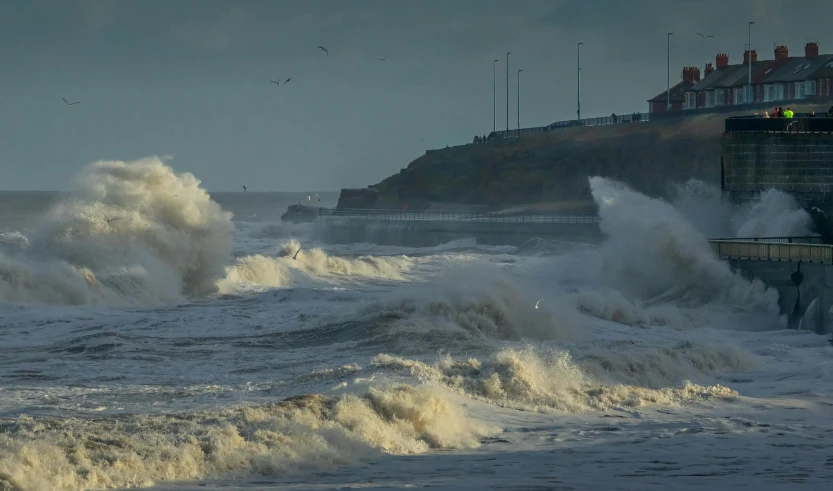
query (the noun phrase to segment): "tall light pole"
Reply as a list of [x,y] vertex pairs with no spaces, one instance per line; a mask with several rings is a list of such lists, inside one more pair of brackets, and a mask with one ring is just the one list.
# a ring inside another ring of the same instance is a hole
[[670,112],[671,108],[670,99],[670,36],[674,34],[669,32],[667,36],[667,103],[666,112]]
[[495,59],[493,62],[493,134],[496,130],[496,64],[499,60]]
[[580,46],[584,43],[580,42],[577,45],[577,123],[580,123],[581,117],[580,92],[580,81],[581,79],[580,74],[581,70],[580,59]]
[[509,125],[508,121],[509,101],[509,57],[511,54],[511,52],[507,52],[506,57],[506,126],[507,136],[508,138]]
[[520,129],[520,73],[524,70],[520,69],[517,72],[517,127],[519,131]]
[[752,95],[751,76],[752,58],[751,35],[751,26],[755,23],[751,20],[748,25],[748,66],[748,79],[747,92],[746,103],[748,104],[752,103],[751,97]]

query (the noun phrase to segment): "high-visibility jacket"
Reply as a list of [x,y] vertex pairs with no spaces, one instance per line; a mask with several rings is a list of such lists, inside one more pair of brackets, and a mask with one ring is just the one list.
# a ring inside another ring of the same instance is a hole
[[793,111],[788,109],[789,110],[784,111],[784,117],[789,118],[793,118],[794,114],[794,112]]

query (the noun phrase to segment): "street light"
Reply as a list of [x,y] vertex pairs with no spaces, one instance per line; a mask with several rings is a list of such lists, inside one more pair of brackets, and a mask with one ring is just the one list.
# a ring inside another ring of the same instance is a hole
[[674,33],[669,32],[667,36],[667,103],[666,112],[670,112],[671,108],[670,101],[670,37]]
[[[524,70],[520,69],[517,72],[517,127],[519,131],[520,129],[520,73]],[[520,136],[520,131],[519,134]]]
[[509,57],[511,54],[511,52],[507,52],[506,57],[506,124],[507,138],[508,136],[509,126],[508,121],[509,99]]
[[493,134],[496,130],[496,64],[499,60],[495,59],[493,62]]
[[577,45],[577,50],[578,54],[577,59],[577,123],[581,124],[580,123],[581,117],[580,94],[580,74],[581,70],[580,59],[580,46],[584,43],[580,42]]
[[752,102],[751,98],[752,94],[751,77],[752,58],[751,35],[751,26],[755,23],[751,20],[748,25],[748,66],[748,79],[747,92],[746,103],[749,104]]

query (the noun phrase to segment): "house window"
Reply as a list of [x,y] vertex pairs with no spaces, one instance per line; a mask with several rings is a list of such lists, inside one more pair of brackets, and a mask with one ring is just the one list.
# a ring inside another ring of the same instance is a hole
[[725,92],[723,89],[719,89],[715,91],[715,105],[724,105],[725,103]]
[[784,100],[785,98],[785,85],[783,84],[778,84],[776,85],[777,91],[776,96],[776,100]]
[[693,92],[689,92],[687,93],[686,94],[686,109],[696,109],[696,98],[697,94]]
[[764,86],[764,101],[769,102],[777,100],[777,89],[775,85],[768,85]]
[[734,88],[734,96],[733,103],[737,105],[745,103],[745,98],[746,86],[742,87],[738,87]]
[[795,99],[804,99],[806,95],[805,90],[805,83],[803,82],[795,82],[794,87],[795,85]]
[[815,80],[805,81],[805,92],[807,96],[814,95],[816,95],[816,82]]
[[715,104],[715,92],[713,91],[707,91],[706,94],[705,106],[709,108],[714,106]]

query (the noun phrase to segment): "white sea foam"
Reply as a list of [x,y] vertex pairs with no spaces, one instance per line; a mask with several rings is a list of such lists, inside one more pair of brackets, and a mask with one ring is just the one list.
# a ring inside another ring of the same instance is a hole
[[[0,360],[4,369],[0,429],[0,490],[97,489],[153,485],[202,490],[193,479],[229,479],[216,485],[237,489],[363,486],[401,487],[403,483],[471,489],[570,486],[581,489],[700,485],[712,475],[727,485],[823,485],[830,451],[830,348],[825,339],[805,332],[765,330],[779,323],[775,292],[734,275],[710,250],[708,223],[692,220],[685,206],[648,198],[603,178],[590,180],[607,239],[599,246],[534,241],[521,248],[491,248],[465,240],[434,248],[408,249],[358,245],[306,246],[292,259],[301,241],[292,239],[293,230],[267,232],[248,225],[213,236],[206,228],[213,224],[221,233],[232,218],[197,187],[175,190],[183,210],[169,210],[154,186],[191,180],[152,158],[150,163],[98,164],[82,174],[79,197],[59,204],[27,237],[0,244],[2,272],[15,271],[0,300],[61,304],[153,304],[215,289],[240,294],[154,309],[95,308],[46,309],[1,303]],[[730,207],[705,190],[706,199],[691,204],[728,210],[713,221],[729,235],[765,222],[783,231],[798,223],[771,206]],[[552,455],[559,455],[559,483],[552,482]],[[107,226],[99,211],[126,217]],[[246,286],[278,289],[249,295]],[[61,285],[77,286],[83,295],[66,293]],[[326,289],[281,288],[325,284]],[[313,394],[274,403],[289,394]],[[494,458],[508,470],[495,473]],[[781,199],[765,193],[758,202]],[[478,448],[476,452],[430,451]],[[394,457],[423,452],[419,459]]]
[[23,417],[4,424],[0,439],[0,489],[38,491],[43,489],[82,490],[151,486],[155,481],[266,475],[281,475],[289,471],[325,468],[379,455],[379,450],[395,454],[421,453],[433,449],[473,448],[479,446],[479,437],[499,432],[501,428],[468,419],[463,410],[432,389],[393,386],[385,388],[371,388],[363,396],[347,395],[337,398],[315,395],[298,397],[270,405],[233,407],[196,413],[97,418],[85,420]]

